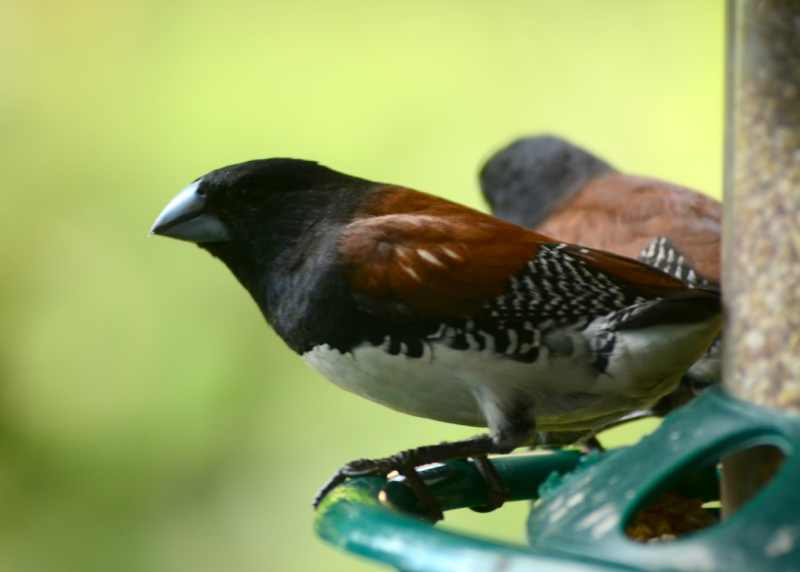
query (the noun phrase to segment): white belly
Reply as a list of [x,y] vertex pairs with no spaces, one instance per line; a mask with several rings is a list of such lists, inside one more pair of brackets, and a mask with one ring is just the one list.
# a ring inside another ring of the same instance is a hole
[[609,417],[615,418],[639,406],[631,404],[623,395],[625,381],[590,371],[578,358],[571,360],[551,360],[544,356],[534,363],[524,363],[484,352],[456,350],[434,343],[421,358],[393,355],[378,347],[364,344],[345,354],[326,345],[317,347],[301,356],[324,376],[342,388],[399,411],[418,416],[459,424],[481,427],[493,427],[499,420],[492,417],[502,414],[494,404],[522,397],[533,405],[531,413],[539,430],[567,430],[591,428]]
[[447,348],[436,349],[436,356],[433,360],[429,350],[420,358],[410,358],[403,355],[393,355],[376,346],[364,345],[344,354],[323,344],[304,354],[303,358],[329,380],[346,390],[399,411],[418,416],[454,423],[475,426],[484,426],[485,422],[475,397],[476,382],[465,378],[454,358],[463,357],[463,353]]

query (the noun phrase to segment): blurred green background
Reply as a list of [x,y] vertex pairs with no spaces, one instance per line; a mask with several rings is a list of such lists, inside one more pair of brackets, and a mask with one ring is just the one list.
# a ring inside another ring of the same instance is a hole
[[[309,502],[316,488],[337,466],[353,457],[384,455],[409,446],[469,435],[475,431],[407,417],[349,395],[318,377],[273,335],[244,291],[219,263],[193,246],[146,236],[150,224],[169,198],[194,177],[227,163],[274,155],[310,158],[364,177],[406,184],[482,208],[475,176],[480,163],[500,145],[521,134],[550,130],[574,139],[627,170],[671,179],[719,196],[721,187],[724,17],[722,1],[587,1],[225,2],[35,2],[0,3],[0,152],[3,173],[0,264],[0,570],[209,571],[364,571],[375,567],[330,549],[314,537]],[[519,504],[490,515],[452,514],[445,525],[521,541],[526,505]]]

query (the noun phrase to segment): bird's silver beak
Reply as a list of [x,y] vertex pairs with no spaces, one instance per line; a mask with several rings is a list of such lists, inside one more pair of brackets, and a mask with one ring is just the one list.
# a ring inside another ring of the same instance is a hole
[[230,234],[226,226],[218,217],[205,212],[206,197],[197,192],[201,181],[196,181],[184,189],[170,201],[157,218],[151,229],[150,234],[165,236],[197,243],[220,242],[231,240]]

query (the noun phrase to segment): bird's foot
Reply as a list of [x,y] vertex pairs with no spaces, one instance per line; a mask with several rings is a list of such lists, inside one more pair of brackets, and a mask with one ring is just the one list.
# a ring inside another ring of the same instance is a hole
[[325,497],[335,488],[349,478],[365,476],[380,476],[385,477],[395,472],[404,476],[408,484],[425,510],[426,519],[436,522],[443,519],[443,514],[439,504],[430,492],[416,470],[416,464],[412,460],[414,450],[408,450],[389,457],[374,459],[361,459],[349,462],[337,471],[322,487],[313,500],[313,507],[316,509]]
[[409,486],[414,492],[425,511],[428,518],[434,522],[443,519],[441,507],[415,469],[422,465],[471,457],[475,459],[479,470],[486,480],[490,491],[488,511],[501,506],[507,495],[499,475],[485,456],[496,448],[489,435],[482,435],[471,439],[409,449],[388,457],[376,459],[360,459],[346,464],[333,475],[323,486],[314,498],[313,505],[316,509],[324,498],[336,487],[350,478],[370,475],[385,477],[395,471],[404,476]]
[[321,502],[331,491],[351,477],[368,476],[385,476],[395,469],[394,465],[390,463],[391,457],[380,459],[360,459],[349,462],[340,468],[319,490],[315,496],[312,503],[314,509],[318,508]]
[[473,511],[481,513],[491,512],[502,506],[508,498],[508,491],[496,469],[489,459],[484,455],[478,456],[473,459],[479,472],[484,479],[487,485],[487,503],[479,506],[470,507]]

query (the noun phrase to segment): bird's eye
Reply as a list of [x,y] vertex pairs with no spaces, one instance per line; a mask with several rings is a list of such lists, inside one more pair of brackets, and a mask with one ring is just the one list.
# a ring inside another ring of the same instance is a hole
[[204,197],[206,196],[207,192],[205,188],[203,187],[199,187],[196,191],[197,196]]

